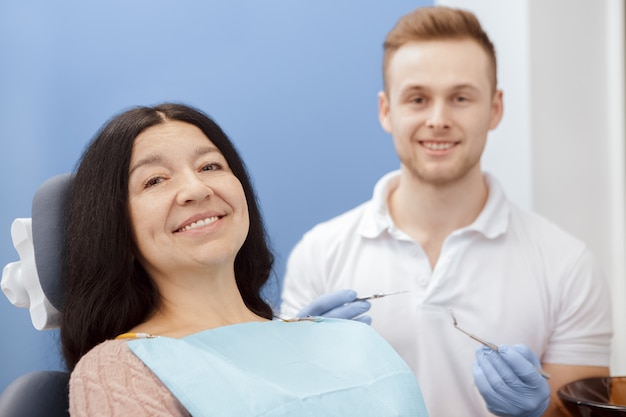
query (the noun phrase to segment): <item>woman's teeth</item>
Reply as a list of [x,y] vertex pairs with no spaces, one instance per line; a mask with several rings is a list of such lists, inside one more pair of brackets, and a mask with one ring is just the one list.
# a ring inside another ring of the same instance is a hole
[[218,220],[218,216],[215,216],[194,222],[180,229],[180,231],[187,231],[195,228],[204,226],[214,222]]

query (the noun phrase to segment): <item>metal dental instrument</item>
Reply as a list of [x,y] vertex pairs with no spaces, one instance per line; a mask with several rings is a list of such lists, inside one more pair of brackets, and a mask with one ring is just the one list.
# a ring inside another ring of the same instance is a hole
[[[453,320],[453,324],[455,328],[468,336],[493,350],[497,352],[498,350],[498,346],[490,342],[488,342],[464,330],[459,327],[456,319],[454,315],[453,310],[449,310],[451,316]],[[539,368],[536,368],[537,372],[538,372],[546,379],[550,379],[550,374],[546,372]]]
[[498,346],[490,342],[488,342],[464,330],[459,327],[456,319],[452,310],[449,310],[451,316],[453,320],[453,324],[455,328],[468,336],[473,339],[477,341],[495,351],[498,351]]
[[382,298],[387,296],[399,294],[403,293],[407,293],[410,291],[406,290],[403,290],[405,291],[399,291],[388,293],[379,293],[366,296],[362,297],[358,297],[353,301],[362,301],[366,300]]

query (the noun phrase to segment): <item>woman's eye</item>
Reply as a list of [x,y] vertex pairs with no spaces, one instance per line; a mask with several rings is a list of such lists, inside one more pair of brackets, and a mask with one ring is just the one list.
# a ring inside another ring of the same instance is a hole
[[426,100],[422,97],[416,97],[418,98],[414,98],[412,101],[417,104],[423,104],[425,101]]
[[209,163],[202,166],[201,171],[211,171],[220,170],[222,167],[222,165],[218,163]]
[[155,176],[148,179],[144,184],[144,188],[149,188],[154,186],[162,182],[163,182],[164,178],[159,176]]

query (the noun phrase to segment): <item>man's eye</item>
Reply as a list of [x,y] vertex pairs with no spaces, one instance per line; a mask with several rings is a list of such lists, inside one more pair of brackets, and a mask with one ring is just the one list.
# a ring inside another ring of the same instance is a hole
[[456,99],[457,102],[464,102],[468,101],[468,98],[464,96],[457,96]]
[[422,97],[418,97],[413,99],[413,102],[419,104],[423,104],[425,101],[426,100]]

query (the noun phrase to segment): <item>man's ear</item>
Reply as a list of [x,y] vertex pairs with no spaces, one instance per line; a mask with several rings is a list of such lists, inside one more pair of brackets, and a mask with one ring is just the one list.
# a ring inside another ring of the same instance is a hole
[[491,130],[495,129],[499,124],[502,118],[503,114],[503,94],[502,90],[497,90],[494,94],[491,105],[491,114],[489,128]]
[[383,91],[378,92],[378,107],[379,121],[381,125],[386,132],[391,133],[391,127],[389,117],[389,100],[387,94]]

